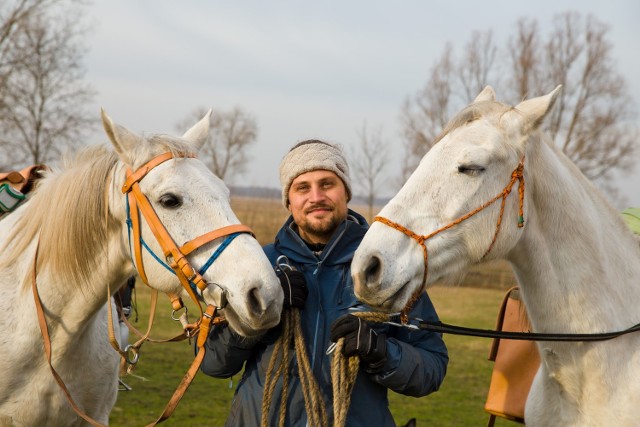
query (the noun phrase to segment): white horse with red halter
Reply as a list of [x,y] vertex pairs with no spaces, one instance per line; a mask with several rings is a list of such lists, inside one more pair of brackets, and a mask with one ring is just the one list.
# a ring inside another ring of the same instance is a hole
[[[0,425],[26,425],[78,426],[86,424],[73,410],[53,377],[45,357],[31,285],[32,277],[37,277],[37,290],[48,328],[52,351],[52,364],[81,410],[99,423],[106,425],[117,395],[119,355],[112,349],[107,337],[108,289],[112,292],[140,267],[128,219],[136,216],[123,193],[128,172],[135,175],[142,165],[167,153],[173,154],[147,170],[142,178],[127,181],[127,185],[138,187],[174,244],[171,252],[161,246],[144,218],[140,217],[140,241],[146,248],[140,252],[145,276],[152,287],[171,295],[183,294],[183,285],[169,266],[173,261],[183,269],[199,273],[187,278],[199,283],[196,291],[209,304],[223,305],[220,299],[223,295],[227,302],[223,311],[231,328],[241,335],[252,336],[274,326],[280,321],[282,290],[271,266],[258,243],[239,222],[230,207],[228,188],[194,155],[208,136],[209,113],[181,138],[164,135],[138,136],[119,126],[103,113],[103,124],[116,152],[105,146],[93,147],[81,153],[61,170],[48,173],[41,181],[29,201],[0,221],[0,311]],[[225,250],[217,251],[224,242]]]
[[[557,149],[539,128],[549,114],[560,88],[545,96],[531,99],[512,107],[496,102],[493,90],[487,86],[472,103],[455,117],[400,191],[382,210],[355,254],[352,266],[356,295],[368,304],[390,311],[402,310],[416,291],[448,276],[455,275],[484,260],[507,259],[515,271],[534,331],[544,333],[595,333],[620,331],[640,322],[640,248],[619,215],[570,160]],[[603,342],[575,343],[539,342],[542,363],[529,395],[525,415],[527,426],[636,426],[640,417],[640,333],[633,333]],[[503,192],[517,186],[524,191]],[[521,208],[524,222],[519,226]]]

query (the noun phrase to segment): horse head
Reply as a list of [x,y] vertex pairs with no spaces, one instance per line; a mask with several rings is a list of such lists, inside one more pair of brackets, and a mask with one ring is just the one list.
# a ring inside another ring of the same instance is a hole
[[487,87],[465,108],[451,120],[400,191],[382,210],[366,234],[354,257],[352,269],[356,296],[368,304],[389,311],[398,311],[406,306],[411,297],[427,286],[448,276],[462,272],[469,266],[484,260],[502,257],[516,245],[521,235],[520,215],[526,218],[527,194],[524,190],[524,180],[527,169],[527,147],[529,141],[551,109],[561,87],[557,88],[548,95],[524,101],[514,107],[497,102],[492,87]]
[[[195,155],[209,137],[209,112],[180,138],[166,135],[139,136],[117,124],[103,111],[102,118],[104,128],[121,161],[114,167],[113,184],[110,194],[109,208],[112,215],[120,220],[122,250],[130,253],[139,275],[151,286],[171,296],[183,294],[186,281],[191,285],[192,291],[207,303],[221,308],[232,329],[244,336],[253,336],[279,323],[283,296],[279,281],[258,242],[239,221],[231,208],[229,191],[221,179],[215,176]],[[140,230],[138,237],[131,225],[138,221],[138,206],[143,215],[139,216]],[[137,201],[127,195],[135,190],[142,199]],[[150,224],[145,220],[147,214],[157,218],[157,222]],[[182,271],[188,271],[183,279],[179,280]],[[148,213],[143,212],[146,205]]]

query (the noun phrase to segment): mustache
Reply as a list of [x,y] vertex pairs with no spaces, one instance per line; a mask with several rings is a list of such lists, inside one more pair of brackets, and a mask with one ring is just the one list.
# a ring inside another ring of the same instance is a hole
[[308,207],[305,211],[305,213],[309,213],[317,209],[324,209],[332,211],[334,210],[334,207],[330,205],[322,203],[318,204],[315,204]]

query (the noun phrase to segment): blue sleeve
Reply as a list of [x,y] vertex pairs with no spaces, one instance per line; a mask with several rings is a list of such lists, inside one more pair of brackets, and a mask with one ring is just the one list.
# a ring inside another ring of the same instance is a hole
[[[448,363],[448,352],[441,334],[427,331],[391,326],[388,331],[387,338],[387,361],[383,369],[380,373],[373,375],[373,380],[386,387],[398,393],[416,397],[424,396],[439,389],[444,379]],[[410,313],[410,317],[416,317],[426,320],[435,321],[439,320],[434,307],[426,293],[424,293]]]
[[[227,324],[224,323],[213,328],[205,343],[205,353],[200,370],[207,375],[220,378],[227,378],[236,374],[242,370],[246,361],[253,357],[254,353],[262,351],[267,343],[260,343],[263,338],[274,341],[273,335],[275,331],[273,329],[263,336],[249,339],[242,337],[231,331]],[[263,247],[264,252],[273,264],[278,255],[273,244],[269,244]]]
[[260,342],[260,338],[244,338],[231,331],[226,323],[221,325],[216,326],[211,332],[205,343],[205,354],[200,368],[202,372],[213,377],[224,378],[230,377],[241,371],[246,361],[253,355],[254,349]]

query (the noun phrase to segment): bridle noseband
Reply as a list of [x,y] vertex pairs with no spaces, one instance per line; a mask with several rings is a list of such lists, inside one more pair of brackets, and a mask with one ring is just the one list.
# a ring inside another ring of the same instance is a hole
[[[149,286],[143,263],[142,252],[143,247],[148,250],[155,259],[177,276],[183,287],[195,302],[200,306],[198,298],[209,284],[202,278],[205,272],[234,238],[243,233],[247,233],[255,237],[252,231],[248,226],[240,224],[230,225],[211,231],[193,239],[179,247],[175,242],[157,215],[151,204],[140,188],[139,183],[152,169],[166,161],[176,157],[185,158],[194,158],[192,154],[176,154],[168,152],[155,157],[134,172],[128,169],[125,182],[122,188],[122,192],[127,195],[127,221],[130,235],[133,232],[133,251],[135,255],[135,265],[142,281]],[[200,270],[196,270],[188,260],[188,255],[204,245],[221,237],[227,237]],[[140,224],[140,212],[162,248],[166,263],[156,256],[146,244],[142,238]],[[227,304],[226,291],[218,284],[212,284],[218,286],[214,290],[214,295],[218,295],[217,308],[223,308]],[[180,310],[183,306],[182,301],[178,295],[169,295],[171,299],[174,310]]]
[[501,224],[507,198],[516,182],[518,182],[519,204],[518,228],[524,227],[524,215],[523,211],[525,182],[524,181],[524,155],[512,173],[510,182],[505,186],[503,190],[494,197],[477,208],[430,233],[426,235],[420,235],[405,227],[395,222],[381,216],[377,216],[373,219],[401,232],[416,241],[423,248],[424,270],[422,282],[420,287],[411,297],[404,308],[401,312],[401,319],[403,323],[407,323],[408,319],[408,313],[411,309],[425,288],[427,279],[428,267],[428,251],[426,245],[426,241],[432,237],[468,219],[491,205],[499,199],[502,199],[500,211],[496,225],[496,229],[492,241],[482,257],[481,260],[485,258],[492,249],[497,239]]

